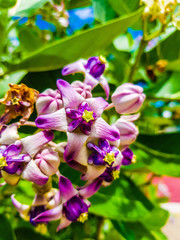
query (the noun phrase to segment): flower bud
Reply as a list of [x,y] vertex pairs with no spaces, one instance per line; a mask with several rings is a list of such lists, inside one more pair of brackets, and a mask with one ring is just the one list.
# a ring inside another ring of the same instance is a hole
[[117,88],[113,94],[111,98],[113,104],[114,104],[116,111],[120,114],[129,114],[137,112],[141,107],[145,99],[145,94],[143,94],[143,88],[140,87],[130,83],[125,83]]
[[76,81],[71,84],[72,86],[76,91],[77,92],[84,98],[90,98],[92,97],[91,90],[91,86],[79,81]]
[[39,94],[39,96],[36,102],[36,107],[38,114],[38,115],[42,115],[55,112],[56,111],[62,108],[63,105],[60,93],[58,90],[46,89],[43,93]]
[[34,161],[41,171],[43,173],[48,176],[51,176],[57,172],[60,162],[60,160],[57,152],[53,151],[54,150],[50,147],[44,147],[35,157]]
[[137,136],[139,132],[137,127],[136,127],[134,123],[126,121],[120,118],[116,121],[115,125],[118,129],[120,133],[120,146],[123,148],[128,146],[135,141]]

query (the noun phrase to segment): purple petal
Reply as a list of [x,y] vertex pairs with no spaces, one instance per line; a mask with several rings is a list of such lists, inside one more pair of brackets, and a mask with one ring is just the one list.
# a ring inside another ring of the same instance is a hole
[[95,65],[96,65],[97,62],[99,62],[99,57],[95,56],[94,57],[90,57],[87,62],[88,63],[84,66],[86,69],[90,69]]
[[18,163],[25,162],[27,163],[28,162],[32,159],[31,158],[29,155],[25,154],[20,154],[20,155],[13,157],[8,157],[6,160],[6,161],[8,164],[14,162]]
[[97,153],[93,153],[89,156],[88,161],[89,165],[90,164],[94,163],[92,164],[99,165],[105,165],[106,164],[103,159],[105,158],[101,155]]
[[53,113],[48,114],[39,116],[36,118],[35,122],[38,128],[45,129],[51,129],[53,130],[64,131],[64,133],[67,129],[67,124],[66,113],[64,108],[61,109]]
[[97,116],[98,117],[100,117],[104,110],[108,105],[108,101],[107,103],[102,97],[98,97],[96,98],[92,98],[86,99],[86,101],[91,109]]
[[92,87],[90,88],[93,89],[98,85],[99,81],[87,72],[86,71],[85,76],[84,83]]
[[102,184],[102,179],[97,179],[91,183],[80,188],[79,189],[79,194],[85,199],[89,198],[90,197],[96,193],[98,191]]
[[102,76],[101,76],[99,80],[99,84],[101,85],[104,90],[106,95],[106,99],[110,98],[109,97],[110,90],[109,85],[106,78]]
[[62,205],[58,205],[58,206],[52,209],[46,211],[40,214],[36,217],[32,219],[35,223],[46,222],[57,220],[61,218],[62,214],[62,207],[63,209]]
[[62,73],[63,76],[76,73],[80,73],[80,72],[84,73],[85,71],[84,65],[86,64],[86,61],[82,59],[81,59],[77,61],[68,65],[63,68],[61,73]]
[[15,197],[14,193],[11,197],[12,202],[14,206],[15,206],[17,210],[21,215],[21,216],[26,215],[28,214],[30,207],[29,205],[22,204],[18,201],[15,199]]
[[133,122],[137,120],[140,116],[140,113],[136,114],[130,115],[123,115],[119,118],[126,121]]
[[61,94],[65,109],[66,108],[68,108],[77,109],[80,104],[84,99],[81,95],[77,93],[73,87],[67,82],[63,80],[59,79],[58,81],[57,79],[57,86]]
[[101,155],[105,154],[104,153],[98,146],[91,142],[88,142],[87,145],[88,148],[92,150],[94,150],[100,154]]
[[97,178],[105,171],[106,167],[107,166],[100,165],[102,166],[92,165],[87,165],[87,169],[86,173],[81,176],[81,179],[85,181],[88,180],[93,180]]
[[67,201],[79,192],[73,187],[73,186],[70,180],[63,176],[60,176],[59,183],[59,185],[60,195],[62,199],[62,203],[66,202]]
[[99,62],[100,63],[97,63],[93,66],[91,68],[89,73],[95,78],[99,78],[103,73],[105,69],[105,64],[103,64]]
[[60,223],[58,226],[56,231],[58,231],[64,228],[65,228],[71,224],[71,220],[70,222],[65,216],[62,216]]
[[79,119],[71,121],[68,125],[68,131],[71,132],[79,126],[82,121],[82,119]]
[[77,220],[82,213],[88,212],[88,206],[83,200],[83,199],[78,196],[73,196],[72,198],[67,201],[64,205],[64,209],[63,209],[67,219],[71,221],[77,221]]
[[18,125],[15,123],[7,126],[5,126],[1,129],[0,136],[0,144],[4,144],[8,145],[14,143],[18,138],[19,140],[18,130],[17,132]]
[[18,144],[17,145],[13,144],[7,147],[3,154],[4,157],[12,157],[19,154],[21,152],[22,148],[22,146],[18,140]]
[[35,163],[34,160],[31,160],[27,165],[24,170],[22,174],[22,178],[35,183],[39,185],[43,185],[48,181],[48,177],[42,173]]
[[83,145],[86,141],[88,137],[89,136],[81,133],[71,132],[67,132],[68,141],[67,144],[64,155],[65,160],[68,162],[69,162],[75,159],[79,153]]
[[105,138],[109,140],[110,141],[115,141],[119,139],[120,137],[119,131],[118,131],[107,123],[102,118],[98,118],[95,122],[93,126],[92,127],[90,136],[92,137],[101,138]]
[[81,118],[82,116],[82,112],[78,110],[75,110],[68,108],[67,107],[66,112],[67,116],[72,119],[76,119],[74,120]]
[[108,152],[108,151],[110,147],[110,146],[109,142],[105,139],[100,138],[99,140],[99,144],[98,142],[100,148],[106,152]]
[[53,139],[54,135],[52,131],[46,130],[37,133],[31,136],[26,137],[22,139],[21,140],[23,147],[23,151],[24,153],[28,153],[31,157],[34,157],[37,152],[46,144]]

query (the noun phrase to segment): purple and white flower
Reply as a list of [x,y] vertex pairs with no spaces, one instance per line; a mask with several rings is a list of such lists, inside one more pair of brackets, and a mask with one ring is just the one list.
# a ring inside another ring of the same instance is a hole
[[78,154],[83,145],[89,137],[101,138],[105,138],[111,141],[117,141],[120,137],[118,130],[106,123],[101,117],[102,113],[108,104],[104,99],[100,97],[96,98],[91,98],[85,99],[79,94],[75,90],[69,83],[61,79],[56,82],[61,95],[65,107],[53,113],[40,116],[35,121],[38,128],[47,129],[52,129],[62,131],[67,131],[67,136],[68,140],[64,155],[66,161],[69,162],[73,160]]
[[107,99],[109,96],[109,86],[107,80],[101,75],[104,73],[105,69],[105,65],[106,61],[104,57],[100,56],[101,57],[94,56],[96,57],[90,57],[88,60],[82,59],[79,60],[64,67],[62,71],[62,74],[63,76],[76,73],[83,73],[85,77],[84,83],[91,86],[92,89],[98,85],[99,84],[101,85],[105,92]]
[[36,107],[38,114],[38,115],[42,115],[54,112],[62,108],[63,106],[63,105],[60,93],[58,90],[46,89],[43,93],[39,94],[38,98],[36,102]]
[[145,94],[143,94],[143,88],[139,86],[135,85],[131,83],[124,83],[115,90],[111,97],[112,103],[113,103],[116,110],[119,114],[127,114],[136,113],[141,107],[145,99]]
[[[11,142],[13,143],[6,145],[4,144],[0,146],[0,168],[1,174],[5,181],[6,182],[12,185],[16,185],[20,178],[20,176],[25,179],[33,182],[37,184],[42,185],[46,183],[49,177],[42,173],[36,164],[34,160],[35,155],[40,151],[43,146],[53,139],[53,133],[46,130],[38,133],[31,136],[26,137],[20,140],[16,140],[14,143],[14,137],[10,139],[6,133],[9,133],[9,129],[15,126],[10,126],[3,131],[1,135],[1,139],[4,139],[4,143]],[[16,128],[13,128],[12,131],[17,132],[17,125]],[[12,132],[12,137],[14,135]],[[7,136],[7,139],[4,137]]]
[[124,119],[134,119],[135,117],[136,116],[132,116],[132,118],[128,117],[127,118],[121,117],[115,122],[115,125],[118,130],[119,130],[120,134],[120,145],[122,149],[122,150],[129,146],[131,144],[135,141],[137,136],[139,133],[138,129],[134,123],[126,120]]
[[36,216],[32,220],[34,224],[43,223],[60,219],[60,223],[58,227],[57,226],[57,231],[66,227],[72,223],[70,222],[73,222],[78,221],[83,222],[87,219],[88,215],[88,209],[90,206],[90,202],[86,199],[92,196],[95,192],[97,192],[100,187],[102,183],[102,179],[96,179],[98,180],[92,182],[89,184],[79,188],[78,189],[74,188],[70,180],[65,177],[61,175],[59,181],[59,195],[58,199],[51,209],[44,211]]

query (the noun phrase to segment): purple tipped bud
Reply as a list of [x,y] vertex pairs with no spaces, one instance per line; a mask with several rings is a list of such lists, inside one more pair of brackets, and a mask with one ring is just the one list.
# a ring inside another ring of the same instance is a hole
[[122,161],[122,165],[126,165],[124,166],[131,164],[133,157],[133,151],[132,153],[131,149],[127,148],[122,152],[123,157]]
[[44,93],[39,94],[39,96],[36,103],[36,107],[38,114],[38,115],[42,115],[55,112],[63,107],[63,105],[60,92],[57,90],[48,89],[43,92]]
[[71,84],[72,86],[76,91],[77,92],[84,98],[87,99],[85,98],[90,98],[92,97],[91,90],[91,86],[79,81],[76,81]]
[[122,147],[126,147],[128,146],[135,141],[137,136],[139,133],[138,129],[135,125],[134,123],[126,121],[120,118],[116,121],[115,125],[118,129],[120,133],[120,146]]
[[60,162],[60,160],[57,152],[53,151],[51,147],[44,147],[35,157],[34,161],[41,171],[43,173],[48,176],[51,176],[57,172]]
[[117,88],[113,94],[111,98],[116,110],[119,114],[129,114],[137,112],[141,107],[145,99],[145,94],[143,94],[143,88],[142,88],[131,83],[125,83]]

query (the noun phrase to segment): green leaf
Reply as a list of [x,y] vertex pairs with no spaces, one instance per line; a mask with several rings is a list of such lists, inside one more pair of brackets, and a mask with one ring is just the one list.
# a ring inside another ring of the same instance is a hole
[[127,1],[121,0],[108,0],[115,12],[116,12],[120,15],[129,13],[135,10],[139,7],[139,0],[125,0]]
[[68,1],[68,9],[78,8],[82,7],[86,7],[91,5],[91,0],[75,0],[77,1],[71,0],[70,3]]
[[[92,213],[105,217],[115,220],[121,220],[130,222],[139,221],[147,228],[154,229],[156,230],[162,227],[165,223],[168,217],[168,212],[152,204],[139,189],[130,179],[122,175],[121,175],[119,180],[114,181],[109,187],[99,190],[99,192],[94,195],[90,200],[92,204],[89,210]],[[156,220],[153,219],[156,217]]]
[[16,240],[16,238],[12,229],[10,222],[6,217],[4,214],[0,214],[0,224],[1,222],[0,227],[0,240]]
[[168,62],[167,68],[166,66],[166,70],[175,71],[180,71],[180,59],[175,60],[170,62]]
[[71,62],[83,57],[86,58],[100,51],[109,45],[115,37],[122,33],[130,26],[135,22],[136,22],[141,15],[142,9],[126,16],[112,20],[103,25],[98,26],[92,29],[87,30],[73,36],[65,38],[61,40],[57,40],[57,41],[42,48],[28,56],[20,62],[16,64],[8,64],[9,70],[26,69],[29,71],[45,71],[49,70],[58,69]]
[[17,240],[51,240],[51,238],[44,236],[34,231],[33,230],[33,229],[25,227],[23,227],[15,229],[15,233],[17,238]]
[[19,35],[19,39],[20,43],[23,47],[26,52],[31,52],[41,47],[42,47],[43,43],[40,40],[36,32],[31,29],[27,28],[22,28],[24,29],[20,30]]
[[0,9],[6,9],[11,8],[16,4],[17,0],[0,0]]
[[158,92],[156,92],[155,97],[159,97],[170,98],[174,99],[173,93],[174,94],[175,94],[179,91],[180,91],[179,85],[180,73],[180,72],[174,72],[170,77],[164,84]]
[[5,77],[1,79],[0,80],[0,98],[4,97],[4,96],[7,91],[8,89],[9,91],[9,83],[13,83],[16,84],[20,82],[23,77],[27,74],[27,71],[26,70],[23,70],[19,71],[10,73],[12,74],[6,75],[5,76]]
[[130,222],[123,222],[113,221],[112,220],[113,224],[119,233],[122,234],[123,238],[124,236],[126,240],[167,240],[166,236],[161,232],[159,231],[150,231],[143,226],[140,222],[128,223]]
[[30,17],[40,8],[46,3],[50,1],[48,0],[40,0],[42,1],[36,0],[29,0],[31,1],[24,0],[20,0],[19,4],[18,5],[14,14],[16,16],[26,17]]
[[133,144],[132,148],[134,152],[137,157],[137,162],[134,164],[124,167],[128,170],[138,170],[143,169],[141,168],[147,169],[157,174],[178,177],[180,176],[180,152],[179,143],[180,133],[172,133],[172,134],[150,135],[139,135],[138,140]]
[[103,23],[107,21],[108,20],[113,19],[116,15],[114,11],[111,7],[108,1],[109,0],[92,0],[92,3],[94,11],[95,19],[98,20]]

